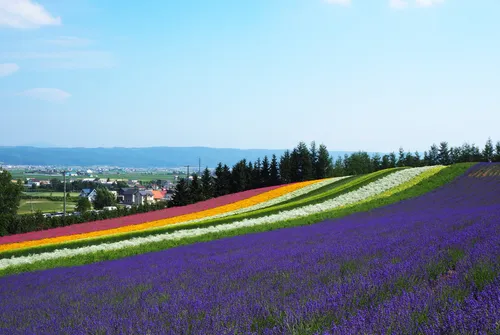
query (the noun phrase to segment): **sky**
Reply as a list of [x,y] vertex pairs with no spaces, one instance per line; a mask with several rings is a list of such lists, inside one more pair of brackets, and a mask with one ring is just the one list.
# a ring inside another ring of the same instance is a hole
[[331,150],[387,152],[403,147],[406,151],[425,150],[433,143],[447,141],[452,145],[459,145],[466,141],[483,146],[487,139],[499,140],[500,110],[500,0],[486,0],[159,0],[132,1],[110,0],[0,0],[0,146],[28,145],[72,147],[106,147],[197,146],[231,148],[285,149],[294,147],[299,141],[323,143]]

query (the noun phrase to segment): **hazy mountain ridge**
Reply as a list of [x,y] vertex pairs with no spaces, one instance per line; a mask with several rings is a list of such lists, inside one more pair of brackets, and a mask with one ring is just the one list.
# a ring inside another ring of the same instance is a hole
[[[197,166],[200,158],[202,167],[214,167],[220,162],[231,165],[244,158],[253,161],[266,155],[270,157],[274,154],[280,156],[286,149],[240,149],[197,147],[159,147],[137,148],[124,148],[120,147],[108,148],[47,148],[23,146],[15,146],[13,147],[0,147],[0,163],[15,165],[49,165],[72,166],[87,166],[102,165],[126,167],[151,168],[158,167],[176,167],[188,165]],[[353,151],[336,151],[329,153],[335,158],[339,155],[349,154]]]

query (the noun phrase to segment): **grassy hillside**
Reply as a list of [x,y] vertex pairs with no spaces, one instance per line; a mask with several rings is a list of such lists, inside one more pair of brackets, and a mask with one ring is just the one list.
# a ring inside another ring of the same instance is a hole
[[[296,210],[297,203],[291,202],[280,204],[263,210],[267,215],[262,218],[260,213],[251,212],[233,217],[206,221],[185,226],[170,225],[160,229],[147,230],[129,234],[117,234],[98,239],[89,239],[77,240],[67,243],[50,244],[38,247],[23,248],[16,250],[5,250],[0,253],[0,257],[4,259],[8,257],[20,257],[34,253],[49,253],[64,248],[77,250],[94,245],[98,246],[104,243],[125,243],[132,238],[152,238],[151,242],[136,246],[132,245],[118,250],[109,250],[47,260],[42,260],[28,264],[13,266],[0,270],[0,275],[64,266],[82,265],[100,261],[114,259],[171,248],[176,246],[209,241],[234,236],[296,226],[307,225],[329,219],[342,217],[355,213],[368,211],[427,193],[450,182],[465,172],[473,164],[458,164],[446,168],[419,181],[415,186],[411,180],[407,182],[411,187],[405,188],[403,183],[394,189],[394,194],[381,193],[380,196],[368,197],[368,201],[357,203],[351,205],[300,217],[245,227],[225,229],[236,222],[245,222],[253,220],[263,220],[274,215],[281,215],[283,209],[289,206],[288,210]],[[348,196],[360,191],[376,182],[383,182],[383,176],[390,179],[395,171],[383,171],[340,183],[333,189],[324,189],[324,194],[329,194],[328,198],[323,200],[332,201],[330,197]],[[321,199],[321,194],[312,191],[309,197],[302,197],[296,201],[314,207],[316,199]],[[157,241],[153,239],[162,234],[181,234],[179,238]],[[194,236],[189,236],[190,232],[197,232],[204,229],[208,232]]]
[[[309,205],[278,213],[285,218],[289,212],[299,215],[282,221],[247,219],[224,225],[211,226],[210,232],[192,236],[192,232],[206,232],[207,228],[177,230],[177,239],[154,240],[135,246],[131,243],[122,249],[96,249],[90,253],[64,257],[77,249],[60,251],[56,258],[46,259],[43,253],[29,256],[34,262],[7,267],[19,261],[19,257],[0,259],[3,275],[52,267],[57,269],[0,278],[0,316],[2,329],[10,333],[20,329],[42,334],[56,322],[69,334],[85,328],[97,333],[183,333],[188,331],[194,334],[243,333],[254,334],[356,334],[370,332],[378,334],[497,334],[500,315],[500,234],[498,222],[500,215],[500,181],[493,166],[462,164],[444,168],[395,171],[364,186],[314,205]],[[353,180],[334,182],[326,189],[323,184],[295,194],[299,202],[318,195],[319,188],[325,193],[353,182]],[[64,267],[107,260],[110,256],[116,260],[69,268]],[[93,319],[96,309],[105,317]]]

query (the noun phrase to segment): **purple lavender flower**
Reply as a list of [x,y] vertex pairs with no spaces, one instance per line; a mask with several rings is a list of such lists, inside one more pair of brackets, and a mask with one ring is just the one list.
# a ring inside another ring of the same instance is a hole
[[[493,176],[478,178],[466,174],[446,186],[423,196],[367,212],[313,225],[236,237],[78,267],[55,269],[0,278],[0,333],[7,334],[324,334],[498,334],[500,330],[500,178]],[[485,167],[481,163],[469,172]]]

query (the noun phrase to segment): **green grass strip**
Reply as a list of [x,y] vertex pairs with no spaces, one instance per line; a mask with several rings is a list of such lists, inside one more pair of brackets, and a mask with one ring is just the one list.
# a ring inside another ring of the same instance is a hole
[[445,185],[464,173],[476,163],[459,163],[442,170],[426,179],[422,180],[412,187],[391,195],[375,199],[352,206],[319,213],[307,217],[303,217],[271,224],[248,227],[217,233],[212,233],[200,236],[187,238],[176,240],[168,240],[130,248],[112,251],[105,251],[65,258],[40,262],[7,268],[0,271],[0,277],[20,273],[47,269],[51,268],[77,266],[103,261],[117,259],[145,253],[159,251],[179,246],[253,233],[264,232],[284,228],[307,225],[331,219],[343,217],[355,213],[368,211],[422,195]]
[[316,194],[298,201],[290,202],[286,204],[279,204],[254,211],[216,219],[208,219],[203,221],[187,224],[172,224],[164,227],[126,233],[116,234],[108,236],[86,239],[68,242],[27,248],[1,252],[0,259],[15,257],[25,256],[47,252],[65,248],[72,249],[99,244],[117,242],[136,237],[147,237],[147,236],[173,232],[186,229],[191,229],[207,227],[219,225],[241,220],[261,217],[278,213],[282,211],[289,210],[308,205],[319,203],[358,189],[368,184],[384,177],[399,170],[400,169],[388,169],[357,177],[345,182],[341,180],[333,184],[337,186],[329,190],[323,194]]
[[273,207],[278,205],[282,205],[306,199],[315,196],[325,194],[346,184],[351,183],[358,179],[362,177],[361,175],[357,176],[351,176],[340,180],[330,184],[324,186],[320,188],[299,196],[289,199],[278,204],[272,205],[265,208]]
[[[398,186],[388,190],[381,194],[376,195],[362,201],[363,202],[368,202],[379,198],[388,197],[392,195],[397,193],[402,192],[412,187],[425,180],[438,173],[444,169],[448,166],[437,166],[424,172],[412,179]],[[358,203],[349,206],[360,204]]]

